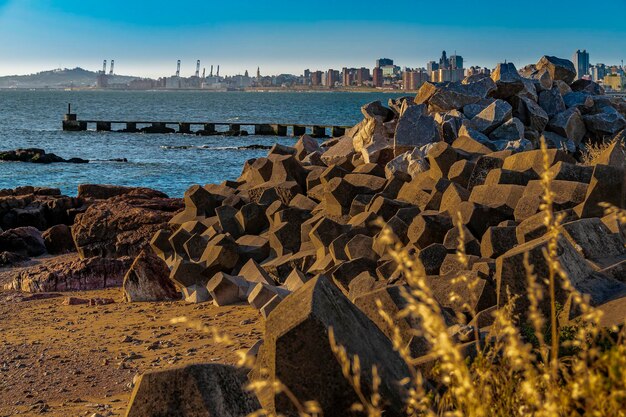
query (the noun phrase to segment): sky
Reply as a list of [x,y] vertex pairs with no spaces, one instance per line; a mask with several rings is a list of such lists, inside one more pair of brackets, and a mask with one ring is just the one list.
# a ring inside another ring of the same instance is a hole
[[460,1],[406,0],[387,1],[381,0],[335,1],[329,0],[224,0],[220,1],[208,0],[0,0],[0,75],[25,74],[51,69],[80,67],[92,70],[101,69],[103,59],[115,60],[116,74],[154,77],[172,75],[175,71],[177,58],[182,61],[182,75],[193,75],[197,58],[208,73],[210,65],[221,65],[221,75],[241,74],[247,70],[254,75],[259,65],[262,74],[294,73],[301,74],[305,68],[325,70],[332,68],[374,66],[376,58],[389,57],[402,67],[424,67],[429,60],[438,60],[442,50],[464,56],[465,67],[474,65],[491,67],[506,60],[520,66],[536,62],[543,54],[569,58],[576,49],[587,49],[592,63],[619,64],[626,56],[626,0],[595,2],[587,0],[526,0],[522,2],[497,0]]

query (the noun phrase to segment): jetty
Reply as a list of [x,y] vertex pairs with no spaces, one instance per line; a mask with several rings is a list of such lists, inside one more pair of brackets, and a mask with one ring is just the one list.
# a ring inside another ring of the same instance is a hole
[[136,120],[132,121],[124,120],[79,120],[76,113],[71,113],[71,107],[68,105],[68,112],[64,116],[62,125],[64,131],[71,132],[93,130],[100,132],[149,133],[172,133],[206,135],[240,136],[255,135],[282,136],[301,136],[305,134],[318,138],[343,136],[350,126],[319,124],[281,123],[263,123],[235,121],[218,122],[214,121],[146,121]]

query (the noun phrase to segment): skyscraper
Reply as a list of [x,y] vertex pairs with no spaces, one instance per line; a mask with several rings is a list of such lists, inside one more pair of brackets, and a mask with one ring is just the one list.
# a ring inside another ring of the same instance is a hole
[[374,87],[382,87],[384,82],[383,77],[383,72],[382,68],[378,67],[375,67],[373,71],[373,83]]
[[432,74],[433,71],[437,71],[439,69],[439,65],[438,63],[434,61],[431,61],[427,63],[427,71],[429,75]]
[[577,50],[573,56],[573,62],[576,69],[577,75],[577,79],[581,78],[585,75],[589,75],[589,70],[590,66],[589,59],[589,55],[586,50],[581,51]]
[[376,67],[392,66],[394,65],[394,61],[392,59],[386,58],[381,58],[377,60],[376,61]]
[[442,50],[442,55],[439,62],[439,69],[447,69],[450,67],[450,63],[447,57],[445,49],[443,52]]
[[450,56],[449,60],[449,64],[451,69],[463,69],[463,57],[458,55],[455,54]]

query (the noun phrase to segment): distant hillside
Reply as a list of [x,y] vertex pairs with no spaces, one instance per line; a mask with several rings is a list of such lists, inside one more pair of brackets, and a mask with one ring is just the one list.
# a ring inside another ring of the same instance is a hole
[[[78,87],[86,87],[95,86],[97,76],[96,72],[85,70],[79,67],[72,69],[59,69],[40,72],[35,74],[7,76],[0,77],[0,88],[55,88]],[[115,75],[109,79],[109,83],[126,83],[139,77]]]

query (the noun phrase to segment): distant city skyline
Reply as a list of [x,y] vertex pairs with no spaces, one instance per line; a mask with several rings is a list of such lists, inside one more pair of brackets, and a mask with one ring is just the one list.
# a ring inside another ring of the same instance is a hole
[[[388,11],[380,1],[336,2],[321,0],[312,7],[282,0],[248,1],[221,3],[180,0],[176,2],[112,0],[97,3],[75,0],[0,0],[0,75],[28,74],[50,69],[80,67],[95,71],[101,68],[103,59],[116,61],[116,73],[156,78],[175,74],[177,59],[182,61],[181,75],[188,76],[194,73],[197,58],[201,60],[203,68],[220,65],[222,75],[255,74],[258,66],[263,74],[302,74],[303,69],[319,70],[368,67],[373,69],[376,59],[389,56],[401,67],[423,67],[446,50],[450,56],[456,52],[464,57],[464,66],[492,67],[505,60],[519,67],[536,61],[545,54],[571,59],[574,51],[583,49],[590,53],[590,63],[620,64],[626,53],[626,25],[622,24],[626,11],[626,1],[610,3],[611,13],[602,13],[602,19],[580,18],[586,12],[599,14],[582,1],[530,1],[517,13],[503,10],[501,1],[487,0],[468,8],[467,2],[448,0],[444,11],[437,3],[400,0]],[[544,20],[537,10],[551,11]]]

